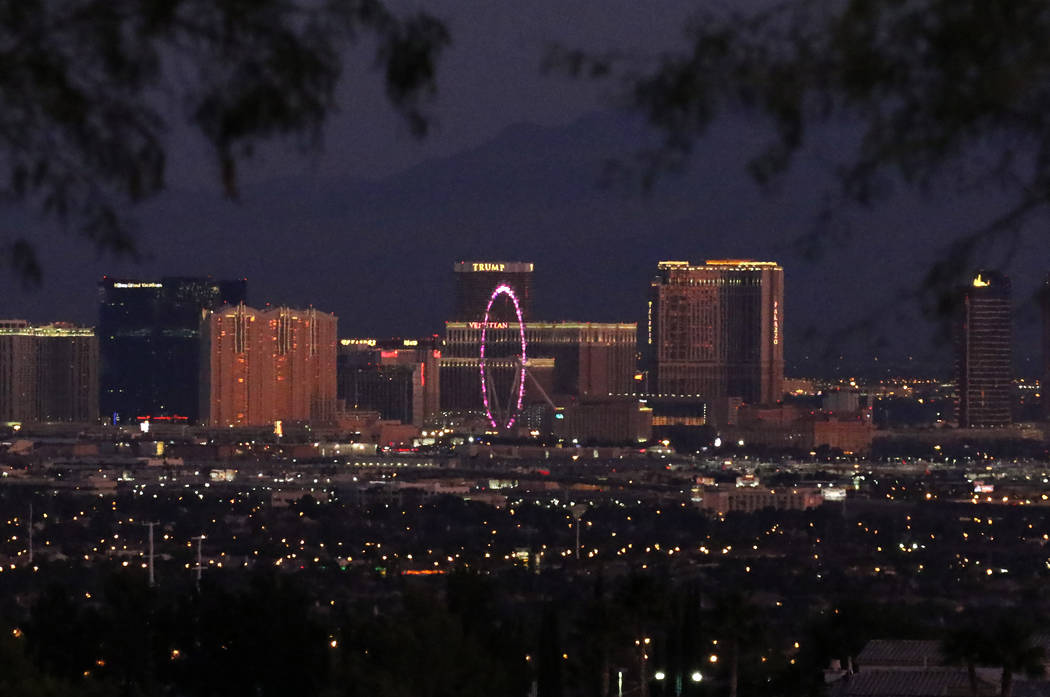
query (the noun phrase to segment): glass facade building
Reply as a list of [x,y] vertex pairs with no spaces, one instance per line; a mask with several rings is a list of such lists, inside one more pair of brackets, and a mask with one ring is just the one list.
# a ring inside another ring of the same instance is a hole
[[139,417],[161,418],[194,423],[199,420],[200,326],[205,313],[225,305],[235,305],[246,301],[246,280],[221,281],[205,278],[169,277],[156,281],[106,278],[99,283],[99,321],[97,329],[100,358],[100,410],[103,417],[118,422],[134,421]]

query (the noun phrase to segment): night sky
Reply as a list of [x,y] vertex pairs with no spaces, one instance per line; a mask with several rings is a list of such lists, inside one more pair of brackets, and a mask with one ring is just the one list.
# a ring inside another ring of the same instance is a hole
[[[998,192],[958,192],[947,180],[929,197],[900,188],[872,209],[845,209],[817,259],[803,258],[794,241],[813,229],[823,195],[835,187],[830,171],[852,142],[848,123],[817,130],[789,175],[772,192],[761,192],[745,173],[746,160],[770,133],[763,122],[742,114],[723,119],[697,147],[690,171],[663,179],[649,196],[623,186],[599,186],[606,159],[629,156],[654,138],[637,118],[611,108],[615,85],[580,83],[539,71],[544,48],[552,40],[587,48],[649,52],[679,45],[681,24],[693,3],[609,0],[482,3],[446,0],[426,3],[427,10],[447,20],[455,42],[440,65],[436,131],[423,142],[415,141],[386,105],[366,47],[349,57],[339,112],[329,123],[322,152],[305,154],[283,142],[264,151],[245,171],[240,202],[223,201],[217,173],[200,143],[185,133],[173,132],[169,192],[133,211],[144,259],[138,262],[97,255],[91,247],[14,209],[5,213],[12,230],[33,230],[45,261],[43,288],[26,291],[9,277],[2,278],[5,316],[95,324],[97,280],[104,274],[119,276],[206,275],[247,278],[250,302],[316,306],[339,315],[341,336],[439,333],[452,301],[452,263],[458,259],[524,260],[536,262],[535,301],[538,315],[550,319],[641,322],[647,284],[658,260],[745,257],[777,260],[785,266],[788,372],[828,372],[839,363],[821,357],[829,344],[848,370],[870,366],[876,354],[884,364],[906,365],[909,354],[920,369],[950,369],[951,348],[931,341],[931,324],[918,318],[913,302],[901,306],[907,317],[892,312],[897,294],[912,287],[952,234],[993,217],[1005,196]],[[1030,300],[1049,266],[1044,217],[1031,223],[1008,269],[1015,292],[1018,369],[1027,374],[1039,353],[1037,323]],[[875,328],[837,337],[834,329],[865,317],[875,318]]]

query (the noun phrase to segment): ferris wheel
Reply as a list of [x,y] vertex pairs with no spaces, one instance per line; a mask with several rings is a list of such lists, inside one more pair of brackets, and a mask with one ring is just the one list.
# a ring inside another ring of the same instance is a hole
[[[479,366],[482,398],[486,415],[490,424],[497,429],[510,429],[520,415],[525,393],[525,381],[527,366],[527,347],[525,327],[520,302],[513,289],[504,283],[494,289],[488,301],[481,327]],[[518,327],[518,333],[520,341],[520,352],[515,348],[515,355],[509,358],[496,358],[486,354],[491,352],[488,342],[488,331],[493,305],[500,295],[505,295],[513,305]],[[509,390],[504,384],[502,389],[498,388],[490,364],[493,369],[497,364],[502,368],[509,367],[514,371]]]

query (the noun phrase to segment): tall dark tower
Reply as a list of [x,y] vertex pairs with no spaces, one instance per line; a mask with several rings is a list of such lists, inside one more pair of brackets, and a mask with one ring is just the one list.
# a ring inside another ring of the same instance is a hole
[[220,281],[204,278],[164,278],[159,281],[116,279],[106,277],[99,283],[99,322],[97,330],[100,361],[100,411],[103,418],[127,422],[140,416],[163,417],[191,422],[199,417],[198,386],[200,375],[200,325],[204,312],[228,304],[234,305],[246,301],[246,280]]
[[1050,422],[1050,275],[1049,273],[1041,289],[1039,301],[1042,318],[1042,372],[1040,376],[1040,385],[1042,412],[1042,419]]
[[959,427],[966,428],[1005,426],[1010,423],[1012,371],[1011,288],[1009,278],[995,271],[981,271],[975,275],[964,292],[958,351],[957,375],[959,395],[958,406]]
[[[528,262],[505,262],[461,261],[454,264],[455,282],[455,307],[453,321],[464,322],[481,322],[490,297],[497,286],[505,284],[512,288],[519,301],[524,319],[529,320],[532,316],[532,300],[531,293],[533,264]],[[493,322],[517,322],[512,302],[505,295],[500,295],[493,305],[489,320]]]

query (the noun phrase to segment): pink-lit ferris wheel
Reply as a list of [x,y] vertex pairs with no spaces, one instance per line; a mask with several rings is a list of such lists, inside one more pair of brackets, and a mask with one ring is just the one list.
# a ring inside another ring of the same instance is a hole
[[[479,366],[482,397],[487,418],[493,427],[499,429],[510,429],[520,415],[524,397],[527,360],[526,348],[527,348],[525,327],[520,303],[513,289],[504,283],[494,289],[488,301],[481,328]],[[509,359],[504,358],[494,359],[486,355],[489,351],[487,334],[493,305],[500,295],[506,295],[513,305],[517,321],[520,344],[520,352]],[[492,370],[487,370],[487,363],[497,359],[500,364],[511,366],[514,375],[509,391],[498,390]]]

